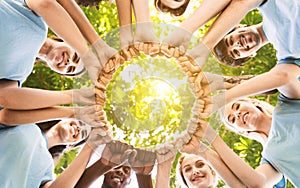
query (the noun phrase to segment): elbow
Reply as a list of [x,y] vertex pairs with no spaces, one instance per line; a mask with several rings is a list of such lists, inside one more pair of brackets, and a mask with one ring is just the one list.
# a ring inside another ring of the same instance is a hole
[[12,126],[13,124],[12,117],[11,119],[10,111],[5,109],[1,109],[3,110],[0,110],[0,124],[3,125],[7,125]]
[[7,97],[2,93],[4,92],[0,92],[0,107],[4,108],[8,108],[6,107],[9,106],[10,101],[9,103],[9,97]]

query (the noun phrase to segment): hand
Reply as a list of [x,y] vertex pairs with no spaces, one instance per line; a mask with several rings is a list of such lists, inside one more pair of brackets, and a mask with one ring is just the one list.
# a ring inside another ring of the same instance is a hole
[[210,97],[211,101],[210,103],[206,105],[204,111],[210,115],[214,113],[226,104],[226,98],[225,94],[226,94],[225,92],[221,92],[218,94],[214,95]]
[[78,107],[74,107],[73,109],[74,117],[80,120],[81,120],[91,126],[96,127],[102,127],[105,125],[99,120],[101,120],[99,115],[98,114],[96,110],[96,106],[94,105],[90,105],[92,106]]
[[[92,44],[92,46],[96,52],[98,58],[101,64],[101,66],[104,70],[105,72],[109,72],[108,68],[112,68],[114,69],[120,65],[124,64],[124,59],[119,54],[117,50],[107,45],[103,40],[99,38],[97,41]],[[113,60],[111,61],[115,64],[113,65],[115,66],[111,67],[111,64],[109,64],[109,60]]]
[[134,160],[130,161],[129,162],[131,166],[134,170],[137,173],[142,174],[146,174],[144,175],[150,174],[154,166],[156,158],[156,154],[152,151],[144,149],[134,149],[137,151],[136,158],[135,156]]
[[197,137],[193,136],[189,142],[190,143],[185,144],[180,151],[186,153],[190,154],[201,155],[203,156],[205,153],[205,151],[209,148],[206,145],[199,141]]
[[187,132],[189,131],[184,131],[176,138],[176,142],[174,144],[176,147],[177,148],[179,149],[182,148],[183,145],[187,143],[188,143],[191,138],[191,135]]
[[118,166],[122,164],[127,161],[129,161],[129,162],[134,160],[137,153],[137,152],[132,146],[125,143],[123,143],[119,141],[111,141],[110,143],[106,144],[106,145],[102,153],[101,159],[100,159],[103,164],[113,167]]
[[134,37],[134,43],[158,43],[159,41],[153,31],[152,24],[152,22],[140,22],[136,24],[136,33]]
[[104,126],[102,127],[92,127],[92,130],[87,141],[87,144],[92,148],[95,150],[101,145],[104,144],[111,142],[112,138],[112,127],[110,126]]
[[191,39],[193,34],[184,29],[179,27],[173,32],[166,37],[163,41],[163,43],[165,43],[174,47],[180,47],[181,51],[185,52],[188,49],[189,43]]
[[157,160],[159,164],[164,163],[172,163],[173,159],[174,160],[177,153],[177,151],[174,145],[169,143],[167,143],[162,145],[161,145],[157,147],[156,152],[156,154]]
[[73,104],[91,105],[93,105],[95,104],[95,89],[93,88],[83,88],[79,89],[75,89],[71,91],[73,91]]
[[203,120],[200,120],[196,123],[198,124],[191,124],[188,128],[188,132],[195,132],[193,133],[197,138],[201,138],[209,144],[210,144],[214,141],[218,134],[217,133],[207,122]]
[[102,70],[103,66],[100,63],[98,59],[94,53],[90,50],[87,51],[81,58],[84,64],[84,65],[88,72],[90,78],[93,84],[96,85],[98,84],[97,80],[99,75]]
[[210,52],[210,51],[205,45],[205,44],[200,41],[197,46],[187,52],[188,56],[192,59],[194,60],[195,64],[197,64],[202,70],[202,68],[206,62],[209,56]]

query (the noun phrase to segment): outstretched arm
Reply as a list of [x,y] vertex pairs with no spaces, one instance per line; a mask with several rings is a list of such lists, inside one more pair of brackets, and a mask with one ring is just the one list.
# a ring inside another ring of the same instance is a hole
[[42,17],[48,25],[57,35],[61,37],[69,44],[81,55],[85,54],[88,50],[88,46],[85,40],[80,31],[71,17],[66,11],[59,3],[55,1],[51,1],[47,0],[48,1],[36,0],[27,0],[26,2],[29,8]]
[[300,71],[299,67],[297,65],[289,64],[278,64],[273,69],[266,73],[257,76],[234,87],[226,92],[226,101],[227,103],[233,100],[238,98],[268,91],[275,89],[277,89],[287,97],[292,98],[298,98],[299,96],[299,83],[296,81]]
[[223,1],[217,0],[203,0],[202,3],[192,15],[181,23],[180,27],[183,28],[191,33],[193,33],[207,22],[218,14],[224,9],[225,9],[227,5],[232,1],[230,0],[221,0]]
[[74,187],[84,171],[89,160],[93,152],[93,149],[87,144],[86,144],[80,153],[74,160],[66,170],[54,181],[46,183],[42,188],[69,187]]
[[212,145],[224,162],[230,169],[241,181],[247,187],[261,187],[263,184],[263,187],[271,187],[277,183],[278,182],[279,182],[282,177],[282,175],[274,169],[271,165],[267,164],[260,165],[256,170],[255,170],[247,164],[229,148],[223,140],[218,136],[217,137],[212,144]]

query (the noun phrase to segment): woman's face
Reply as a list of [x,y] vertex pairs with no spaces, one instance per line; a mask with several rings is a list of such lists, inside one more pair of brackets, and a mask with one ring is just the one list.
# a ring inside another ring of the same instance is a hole
[[57,124],[55,125],[55,129],[58,133],[59,139],[60,139],[62,143],[69,143],[76,142],[86,137],[87,136],[87,132],[85,128],[84,130],[84,127],[80,125],[80,122],[75,120],[62,120]]
[[202,158],[195,155],[187,155],[182,162],[182,173],[184,177],[183,177],[186,181],[189,188],[207,188],[214,187],[215,178],[216,178],[215,174],[207,164]]
[[263,116],[263,112],[260,109],[256,104],[257,102],[249,100],[237,100],[239,101],[232,102],[226,105],[225,108],[224,115],[226,123],[232,128],[236,130],[238,132],[249,131],[253,131],[257,130],[258,123],[259,119]]
[[182,6],[186,1],[187,0],[161,0],[161,3],[166,6],[172,9],[176,9]]
[[82,63],[80,60],[80,58],[76,52],[68,45],[64,42],[62,42],[54,41],[52,48],[50,48],[50,50],[46,55],[46,60],[51,69],[60,74],[73,74],[82,71],[83,67]]

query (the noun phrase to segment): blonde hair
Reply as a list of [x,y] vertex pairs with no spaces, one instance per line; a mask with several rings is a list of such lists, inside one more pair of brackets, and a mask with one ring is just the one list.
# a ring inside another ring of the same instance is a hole
[[[274,108],[274,106],[264,101],[259,100],[250,98],[241,98],[237,100],[234,102],[238,101],[242,101],[247,102],[255,101],[259,104],[259,108],[261,109],[262,112],[262,108],[271,115],[272,115]],[[232,131],[239,134],[237,130],[229,124],[225,116],[225,106],[219,109],[219,113],[220,119],[228,130]]]

